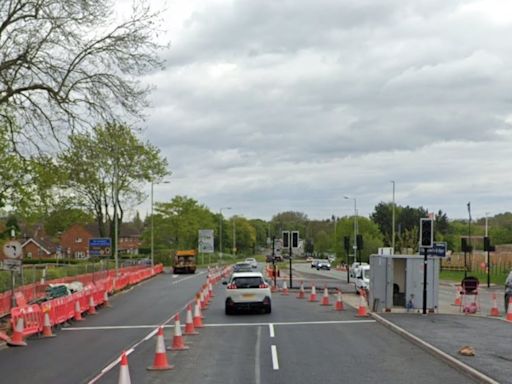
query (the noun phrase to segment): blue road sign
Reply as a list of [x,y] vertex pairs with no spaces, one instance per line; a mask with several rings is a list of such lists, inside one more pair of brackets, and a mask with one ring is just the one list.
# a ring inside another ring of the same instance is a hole
[[447,243],[445,242],[434,242],[432,247],[428,248],[427,255],[429,256],[442,257],[446,257],[447,249]]
[[112,243],[111,238],[93,238],[89,239],[89,256],[110,256]]

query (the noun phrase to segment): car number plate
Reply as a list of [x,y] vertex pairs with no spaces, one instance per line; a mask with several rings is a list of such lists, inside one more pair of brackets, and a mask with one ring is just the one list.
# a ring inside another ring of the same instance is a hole
[[242,296],[245,298],[254,298],[254,294],[243,294]]

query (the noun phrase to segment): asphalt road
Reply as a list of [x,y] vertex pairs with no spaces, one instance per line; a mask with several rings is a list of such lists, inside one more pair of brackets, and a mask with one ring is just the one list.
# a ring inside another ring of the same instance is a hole
[[[191,299],[205,280],[205,274],[177,276],[162,274],[126,292],[111,298],[112,307],[99,310],[97,315],[59,331],[54,339],[28,339],[29,347],[0,350],[0,368],[2,372],[2,382],[25,383],[87,383],[98,377],[98,383],[118,383],[119,366],[108,367],[117,358],[122,350],[132,350],[128,357],[132,383],[234,383],[337,383],[347,381],[362,383],[469,383],[470,379],[369,318],[357,318],[355,310],[348,307],[344,312],[336,312],[332,307],[297,299],[295,292],[286,297],[276,292],[273,296],[273,311],[270,315],[252,313],[229,316],[224,315],[224,287],[220,284],[215,287],[216,296],[204,314],[205,328],[199,329],[200,335],[185,338],[189,351],[168,352],[169,362],[175,366],[174,370],[162,372],[147,372],[146,367],[152,364],[155,351],[155,337],[147,337],[157,325],[165,322]],[[335,286],[343,285],[338,271],[305,271],[295,271],[314,281],[328,281]],[[171,343],[173,327],[165,328],[165,339],[167,346]],[[182,310],[182,325],[185,318]]]
[[[159,324],[163,323],[175,313],[183,308],[194,296],[206,279],[206,272],[196,274],[175,276],[168,274],[162,274],[110,298],[111,308],[100,308],[97,315],[89,316],[82,322],[75,322],[69,326],[56,331],[57,337],[50,339],[40,339],[33,337],[28,339],[28,348],[9,348],[0,351],[1,382],[12,383],[34,383],[37,376],[37,383],[53,383],[57,384],[86,383],[99,374],[108,363],[118,358],[122,350],[127,350],[140,341]],[[128,328],[82,330],[73,330],[107,326],[123,326]]]
[[[175,366],[175,370],[162,372],[147,372],[145,368],[151,361],[154,350],[153,343],[145,343],[129,356],[131,378],[133,383],[222,383],[243,384],[278,383],[338,383],[348,381],[363,383],[469,383],[469,379],[369,318],[358,318],[353,308],[337,313],[332,306],[324,307],[319,304],[297,299],[293,293],[288,296],[273,294],[273,314],[248,313],[231,316],[224,315],[223,289],[220,285],[216,290],[217,295],[205,312],[205,328],[199,330],[201,335],[185,338],[190,350],[168,353],[169,362]],[[105,376],[101,383],[117,383],[117,368]],[[170,340],[172,334],[169,329],[166,333],[166,340]]]

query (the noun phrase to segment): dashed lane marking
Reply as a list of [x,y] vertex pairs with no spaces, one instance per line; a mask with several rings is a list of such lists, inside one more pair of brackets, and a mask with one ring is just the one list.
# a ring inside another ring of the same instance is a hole
[[275,370],[279,370],[279,364],[278,360],[277,349],[275,345],[271,345],[272,362],[274,371]]
[[273,324],[271,322],[269,325],[270,338],[274,338],[275,337],[274,328]]

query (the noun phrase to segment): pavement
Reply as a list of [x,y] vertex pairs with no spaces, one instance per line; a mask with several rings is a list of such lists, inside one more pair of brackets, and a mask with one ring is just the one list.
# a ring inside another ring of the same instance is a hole
[[[454,367],[479,382],[486,383],[512,383],[512,371],[511,367],[512,357],[512,322],[506,321],[504,317],[491,317],[484,314],[464,314],[457,306],[445,307],[440,308],[438,312],[425,315],[416,311],[410,312],[393,308],[391,313],[369,313],[369,315],[383,325]],[[360,297],[350,294],[343,297],[345,303],[356,308],[360,306]],[[464,346],[470,346],[475,352],[475,356],[463,356],[458,352]]]

